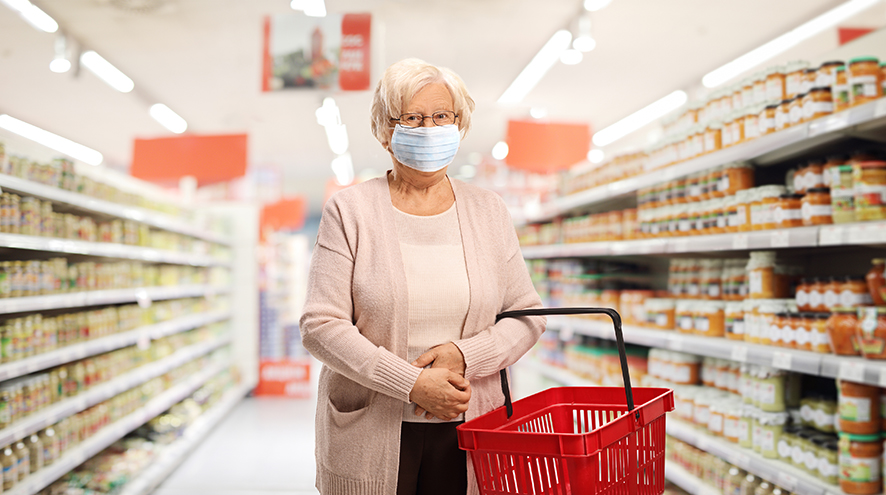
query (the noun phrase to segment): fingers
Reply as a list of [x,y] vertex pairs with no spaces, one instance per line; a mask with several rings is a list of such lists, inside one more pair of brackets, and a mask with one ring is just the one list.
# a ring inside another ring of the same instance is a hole
[[[421,416],[421,415],[426,413],[425,409],[418,405],[416,405],[414,414],[417,416]],[[430,415],[430,413],[427,413],[428,414]]]
[[457,389],[461,391],[467,390],[470,386],[470,382],[462,376],[456,373],[451,372],[447,378],[450,384],[451,384]]
[[435,348],[432,348],[424,353],[412,363],[412,365],[421,368],[423,368],[429,365],[435,361],[437,357],[437,354]]

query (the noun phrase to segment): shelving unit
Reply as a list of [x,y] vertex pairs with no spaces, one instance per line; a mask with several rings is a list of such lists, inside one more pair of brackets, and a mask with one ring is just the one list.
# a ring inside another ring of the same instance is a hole
[[195,227],[187,222],[172,216],[138,207],[128,206],[89,197],[85,195],[29,181],[15,177],[0,174],[0,187],[5,191],[10,191],[25,195],[33,196],[45,201],[50,201],[85,212],[139,222],[160,229],[187,235],[212,242],[227,245],[232,244],[232,240],[225,236],[221,236]]
[[49,252],[64,254],[74,254],[158,263],[162,263],[203,267],[214,266],[226,266],[231,264],[229,259],[214,258],[206,254],[183,253],[174,251],[111,243],[93,242],[16,234],[0,233],[0,246],[9,249],[16,249]]
[[207,313],[193,314],[151,325],[141,327],[130,331],[101,338],[65,347],[46,353],[37,355],[24,359],[0,365],[0,381],[6,380],[88,357],[100,354],[146,341],[154,340],[164,337],[228,319],[231,315],[231,311],[216,311]]
[[164,374],[188,362],[205,355],[231,342],[230,336],[193,345],[179,350],[164,359],[138,368],[122,375],[106,383],[97,386],[90,390],[59,402],[47,408],[30,415],[0,431],[0,444],[8,445],[58,422],[59,420],[77,413]]
[[666,479],[673,483],[692,495],[719,495],[721,492],[714,487],[704,482],[689,472],[681,466],[671,461],[665,461],[665,475]]
[[145,287],[139,288],[75,292],[58,294],[0,299],[0,314],[8,314],[32,311],[41,311],[135,302],[147,303],[153,301],[216,295],[227,293],[231,291],[231,287],[204,285],[184,285],[180,286]]
[[[231,363],[219,363],[208,368],[166,391],[150,401],[147,405],[135,412],[102,429],[98,433],[67,452],[53,464],[31,475],[11,490],[4,493],[16,495],[31,495],[35,494],[81,464],[86,460],[94,456],[127,434],[189,396],[206,382],[226,368]],[[219,408],[226,404],[219,404]]]
[[528,206],[523,212],[513,212],[514,221],[519,225],[549,220],[581,208],[630,195],[643,188],[736,161],[749,161],[756,164],[765,165],[788,159],[826,144],[862,135],[881,133],[886,124],[886,97],[876,101],[806,123],[794,126],[784,130],[677,164],[652,171],[646,174],[625,179],[572,194],[541,205]]

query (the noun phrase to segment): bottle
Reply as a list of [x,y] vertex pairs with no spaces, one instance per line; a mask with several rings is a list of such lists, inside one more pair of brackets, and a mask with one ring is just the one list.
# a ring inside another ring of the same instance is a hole
[[886,278],[884,278],[884,271],[886,271],[886,260],[877,258],[872,260],[872,267],[866,276],[867,285],[875,306],[881,306],[885,304],[881,291],[881,289],[886,283]]
[[34,434],[29,437],[26,442],[29,451],[30,461],[30,473],[32,474],[42,469],[44,465],[44,447],[42,442],[37,434]]
[[14,450],[17,460],[18,482],[22,482],[31,472],[30,465],[30,453],[28,448],[24,442],[20,441],[15,444]]
[[18,475],[17,470],[18,460],[14,454],[12,448],[6,446],[0,454],[0,464],[2,464],[3,472],[3,491],[11,490],[16,484],[18,480]]
[[54,428],[50,427],[40,432],[38,436],[43,446],[43,462],[44,466],[51,466],[60,455],[59,446],[59,441]]

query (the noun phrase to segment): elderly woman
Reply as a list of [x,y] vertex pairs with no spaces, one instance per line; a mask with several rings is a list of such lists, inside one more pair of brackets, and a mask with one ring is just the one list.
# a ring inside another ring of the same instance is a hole
[[372,105],[371,130],[392,158],[393,166],[386,176],[353,186],[334,195],[325,206],[310,269],[307,299],[300,325],[304,346],[324,364],[320,376],[316,422],[317,487],[322,494],[450,494],[478,492],[470,461],[458,447],[455,426],[504,404],[498,371],[516,362],[539,338],[546,322],[541,317],[495,320],[497,313],[541,306],[540,299],[532,286],[506,206],[498,195],[447,177],[447,166],[453,161],[462,136],[469,130],[474,103],[460,78],[451,71],[409,58],[388,67],[377,87]]

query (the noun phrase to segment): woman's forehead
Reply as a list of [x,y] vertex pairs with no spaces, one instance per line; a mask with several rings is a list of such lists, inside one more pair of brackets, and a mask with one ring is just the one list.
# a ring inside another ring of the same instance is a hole
[[432,83],[423,87],[408,99],[406,104],[406,108],[417,107],[422,107],[430,105],[436,109],[435,105],[438,106],[442,105],[450,110],[453,103],[453,98],[446,85],[442,83]]

